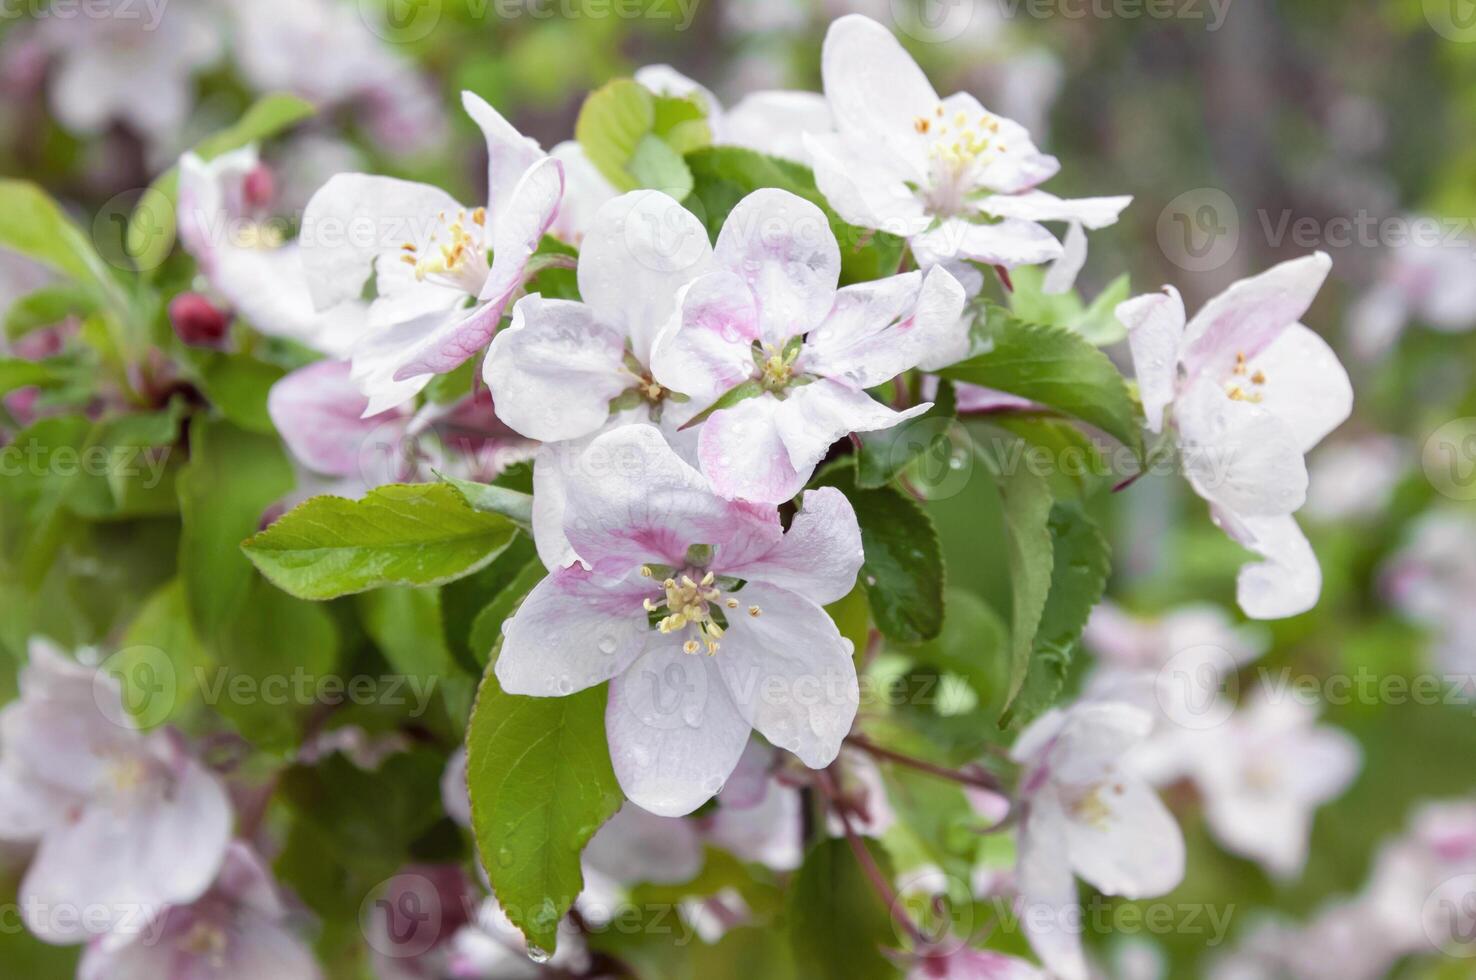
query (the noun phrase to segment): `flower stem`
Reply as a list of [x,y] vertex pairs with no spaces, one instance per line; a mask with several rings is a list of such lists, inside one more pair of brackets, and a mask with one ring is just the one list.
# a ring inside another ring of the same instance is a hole
[[853,734],[847,737],[847,742],[875,757],[903,765],[934,776],[1003,795],[1008,795],[1002,783],[990,773],[983,769],[967,772],[942,766],[877,745],[863,736]]

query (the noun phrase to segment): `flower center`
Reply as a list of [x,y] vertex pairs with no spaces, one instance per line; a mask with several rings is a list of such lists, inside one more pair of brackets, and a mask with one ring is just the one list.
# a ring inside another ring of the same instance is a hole
[[[1103,794],[1108,788],[1107,784],[1100,783],[1093,786],[1084,794],[1071,802],[1070,809],[1075,818],[1100,830],[1110,824],[1113,814],[1111,806],[1103,800]],[[1121,784],[1115,784],[1110,788],[1114,794],[1120,795],[1124,792]]]
[[913,123],[918,134],[932,137],[928,149],[930,186],[927,199],[931,213],[940,216],[951,216],[968,211],[968,197],[981,183],[981,172],[991,161],[991,156],[1008,153],[1008,147],[999,136],[1000,122],[987,112],[975,120],[961,111],[946,119],[945,107],[939,104],[932,117],[920,116]]
[[[709,656],[716,654],[727,628],[724,610],[736,610],[740,604],[738,599],[724,595],[713,572],[707,571],[697,580],[688,571],[662,580],[660,598],[646,598],[644,608],[651,614],[665,613],[655,623],[656,629],[663,634],[690,632],[689,638],[683,643],[683,652],[694,655],[705,648]],[[656,572],[650,565],[641,567],[643,577],[653,578]],[[760,606],[748,606],[748,613],[752,618],[761,615]]]
[[413,267],[417,282],[429,281],[475,295],[479,293],[490,270],[486,254],[486,210],[478,207],[470,213],[459,211],[443,232],[439,226],[447,221],[446,212],[438,214],[438,227],[424,253],[413,242],[402,245],[402,262]]
[[217,926],[208,922],[198,922],[180,939],[179,948],[190,955],[202,957],[217,965],[223,963],[228,944],[228,938],[224,930]]
[[781,350],[772,345],[764,345],[762,352],[755,350],[755,359],[757,363],[760,384],[769,391],[778,392],[788,386],[795,376],[795,364],[801,349],[800,345],[792,344]]
[[1258,403],[1263,400],[1263,389],[1267,380],[1263,371],[1257,370],[1253,373],[1249,372],[1245,355],[1241,352],[1236,354],[1236,360],[1231,379],[1225,383],[1226,394],[1233,400]]
[[285,237],[281,227],[271,222],[247,221],[242,223],[235,229],[234,244],[241,248],[269,251],[280,248],[284,243]]

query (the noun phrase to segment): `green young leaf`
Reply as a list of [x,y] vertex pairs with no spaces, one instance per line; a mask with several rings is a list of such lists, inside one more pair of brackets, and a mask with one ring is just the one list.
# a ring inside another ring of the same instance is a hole
[[733,387],[683,425],[682,430],[690,429],[706,421],[712,414],[729,408],[751,398],[765,394],[765,389],[759,381],[751,379]]
[[1142,435],[1133,401],[1124,379],[1107,357],[1082,337],[1063,328],[1027,323],[1000,307],[988,306],[975,324],[976,355],[938,372],[943,378],[992,388],[1026,398],[1098,427],[1142,456]]
[[121,650],[107,661],[108,668],[122,683],[124,694],[124,704],[143,729],[178,722],[195,702],[202,679],[206,678],[214,661],[191,627],[184,589],[176,578],[162,586],[149,597],[125,633]]
[[1048,522],[1053,558],[1050,589],[1033,642],[1033,648],[1024,684],[1002,721],[1006,724],[1026,724],[1053,704],[1064,683],[1089,614],[1102,597],[1110,567],[1110,549],[1103,534],[1077,504],[1058,502],[1052,507]]
[[[154,180],[135,206],[126,231],[125,250],[139,270],[152,271],[162,263],[172,249],[176,234],[175,206],[177,198],[179,174],[177,167],[173,167]],[[235,124],[204,139],[194,147],[194,152],[207,161],[228,152],[273,136],[312,116],[316,111],[311,103],[291,94],[273,93],[263,96],[253,103]]]
[[1102,347],[1121,341],[1126,335],[1126,330],[1116,318],[1115,309],[1130,296],[1130,279],[1125,273],[1114,280],[1088,306],[1074,289],[1060,294],[1044,293],[1045,270],[1041,267],[1021,267],[1011,271],[1012,287],[1009,297],[1009,309],[1022,320],[1049,326],[1059,326],[1080,335],[1095,346]]
[[388,585],[438,585],[478,570],[496,557],[516,535],[516,526],[503,516],[474,510],[456,489],[446,484],[400,485],[381,486],[357,501],[331,496],[312,497],[240,546],[261,572],[282,590],[303,599],[324,600]]
[[905,242],[896,236],[850,225],[834,213],[816,186],[812,172],[801,164],[768,156],[749,149],[727,146],[712,146],[688,153],[686,160],[695,180],[694,198],[701,206],[693,210],[704,218],[709,234],[714,240],[732,208],[749,193],[764,187],[777,187],[809,200],[825,213],[839,244],[842,258],[842,283],[847,284],[884,278],[898,272]]
[[112,270],[98,252],[88,235],[69,218],[41,188],[23,181],[4,179],[0,181],[0,248],[12,250],[37,261],[89,291],[95,301],[123,314],[131,308],[129,302]]
[[72,283],[58,283],[42,287],[16,300],[5,313],[3,335],[13,340],[33,330],[58,324],[68,317],[84,315],[95,310],[94,302],[85,290]]
[[478,615],[512,583],[530,562],[539,564],[531,535],[520,533],[496,559],[477,572],[447,584],[440,589],[443,632],[447,649],[461,667],[479,679],[485,667],[496,633],[478,654],[473,652],[471,640]]
[[57,368],[42,361],[34,361],[6,358],[0,358],[0,395],[4,395],[23,387],[36,386],[47,386],[60,383],[63,379]]
[[624,802],[610,762],[604,727],[605,684],[559,699],[520,697],[503,692],[489,669],[479,691],[467,735],[468,777],[475,840],[498,901],[511,921],[524,933],[530,947],[553,953],[558,925],[584,887],[579,854],[596,831]]
[[655,188],[681,201],[692,191],[692,174],[681,156],[684,150],[703,144],[710,138],[703,108],[693,99],[657,95],[631,79],[616,79],[590,94],[582,107],[575,128],[576,137],[595,167],[620,191]]
[[937,636],[942,626],[944,573],[940,543],[932,521],[917,503],[893,487],[862,489],[856,486],[854,468],[844,463],[827,468],[817,482],[841,489],[855,509],[860,528],[865,556],[861,576],[877,627],[887,638],[903,642],[917,642]]
[[485,484],[441,476],[442,482],[452,487],[476,510],[487,513],[500,515],[507,518],[525,530],[531,531],[532,521],[532,495],[524,493],[493,484]]
[[176,481],[183,527],[179,547],[180,574],[197,634],[205,640],[216,636],[239,608],[255,575],[250,562],[238,551],[241,540],[256,531],[267,508],[287,494],[296,483],[292,469],[277,439],[245,431],[227,422],[197,417],[190,426],[190,461]]
[[950,424],[956,417],[956,397],[954,385],[941,381],[933,406],[926,413],[887,430],[860,433],[860,449],[856,455],[857,485],[865,489],[873,489],[887,485],[915,461],[921,459],[930,469],[947,468],[956,448],[950,438]]
[[535,557],[527,561],[487,605],[481,609],[472,624],[468,642],[472,654],[480,664],[485,665],[491,658],[491,654],[500,638],[503,623],[512,616],[517,607],[530,591],[546,576],[547,572],[541,561]]
[[1006,473],[1000,483],[1007,539],[1007,554],[1012,598],[1010,671],[1003,707],[1006,717],[1024,685],[1030,668],[1036,635],[1047,602],[1053,571],[1053,545],[1048,523],[1053,501],[1046,481],[1022,467]]
[[[788,907],[788,933],[799,975],[814,980],[891,980],[901,973],[882,951],[898,947],[901,942],[891,922],[890,911],[871,885],[847,839],[828,839],[812,847],[791,886]],[[886,880],[891,882],[890,860],[878,844],[867,840],[864,845]]]
[[232,423],[251,432],[272,436],[277,432],[267,410],[267,398],[271,387],[287,373],[281,367],[244,355],[230,355],[212,352],[201,361],[199,382],[210,402]]

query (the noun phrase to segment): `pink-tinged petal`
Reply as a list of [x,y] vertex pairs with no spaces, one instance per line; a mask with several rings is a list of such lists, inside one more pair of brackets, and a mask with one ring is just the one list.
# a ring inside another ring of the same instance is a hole
[[554,145],[549,155],[563,164],[565,179],[564,194],[550,232],[568,243],[579,245],[592,227],[594,219],[600,208],[619,193],[591,162],[579,143],[571,140]]
[[834,303],[841,265],[839,247],[824,213],[813,204],[789,192],[771,187],[754,191],[738,203],[728,215],[714,249],[716,263],[749,283],[758,304],[761,335],[766,343],[778,346],[793,336],[807,332],[823,321]]
[[802,800],[798,789],[784,785],[773,779],[766,779],[760,790],[760,795],[750,806],[741,808],[726,805],[728,791],[738,777],[736,771],[719,796],[720,806],[704,820],[706,837],[714,845],[729,851],[741,860],[758,863],[775,871],[791,871],[801,866],[804,851],[801,816]]
[[689,546],[700,544],[714,546],[720,554],[730,547],[747,549],[766,538],[777,538],[782,532],[775,512],[763,512],[716,496],[705,478],[674,453],[657,428],[649,425],[626,425],[599,436],[579,459],[566,484],[565,532],[576,554],[595,571],[605,576],[622,576],[647,562],[684,567]]
[[564,192],[564,169],[560,160],[544,157],[522,175],[512,190],[505,210],[491,220],[493,257],[491,269],[479,295],[482,301],[504,304],[521,284],[528,261],[536,251],[554,219]]
[[611,681],[606,716],[606,730],[613,769],[628,800],[656,815],[672,817],[687,815],[719,792],[736,765],[749,739],[751,726],[743,719],[728,693],[713,656],[682,654],[679,640],[669,638],[665,644],[656,644],[626,671]]
[[601,206],[582,245],[577,274],[581,298],[594,309],[601,320],[619,328],[630,339],[636,359],[648,365],[654,339],[674,313],[680,289],[712,268],[712,248],[701,220],[669,196],[654,190],[639,190],[622,195]]
[[1269,516],[1294,512],[1305,502],[1308,480],[1304,457],[1290,427],[1258,405],[1229,397],[1217,384],[1206,380],[1192,385],[1174,407],[1179,433],[1179,449],[1185,477],[1202,498],[1244,516]]
[[1179,354],[1185,325],[1185,310],[1178,291],[1173,286],[1165,286],[1162,291],[1130,299],[1116,307],[1116,317],[1125,327],[1148,429],[1154,433],[1161,432],[1165,408],[1174,400],[1177,391]]
[[927,267],[955,259],[968,259],[989,265],[1000,265],[1008,267],[1036,265],[1058,259],[1064,253],[1061,243],[1043,226],[1034,222],[1008,218],[992,224],[973,223],[960,218],[947,218],[935,227],[912,238],[911,245],[920,265]]
[[369,437],[395,421],[408,422],[408,411],[395,410],[364,418],[367,401],[352,381],[347,362],[324,360],[294,371],[273,385],[268,394],[267,407],[273,424],[295,457],[314,471],[329,475],[346,477],[360,474],[363,468],[365,443]]
[[865,392],[824,378],[790,390],[787,398],[779,404],[773,420],[802,486],[833,444],[851,433],[887,430],[908,419],[925,413],[932,405],[927,403],[898,412],[877,401]]
[[1031,807],[1019,834],[1017,880],[1021,906],[1019,910],[1020,921],[1032,948],[1052,974],[1062,980],[1087,980],[1088,974],[1081,946],[1082,912],[1078,900],[1077,889],[1067,855],[1066,819],[1058,800],[1048,798]]
[[592,440],[585,439],[541,446],[535,457],[533,471],[532,530],[540,559],[549,570],[556,570],[574,563],[578,558],[564,533],[563,522],[567,498],[567,477],[576,467],[578,459]]
[[824,90],[839,131],[885,149],[905,160],[915,172],[925,173],[928,166],[927,139],[918,131],[917,120],[931,118],[941,101],[923,71],[892,34],[874,20],[858,15],[847,15],[832,23],[823,42],[821,68]]
[[625,341],[615,330],[597,321],[590,307],[578,302],[545,299],[536,294],[523,298],[513,308],[511,324],[493,339],[482,373],[495,401],[499,417],[520,434],[549,443],[577,438],[596,432],[610,417],[610,401],[637,382],[624,366]]
[[310,200],[304,213],[299,241],[313,301],[321,311],[359,299],[378,262],[382,266],[398,263],[402,244],[424,245],[433,233],[436,215],[442,212],[454,213],[460,207],[453,197],[433,186],[384,177],[359,174],[340,174],[330,179]]
[[397,352],[393,359],[399,363],[392,376],[393,382],[411,382],[452,371],[486,347],[501,320],[504,305],[498,301],[474,304],[464,315],[459,311],[440,321],[439,325],[419,338],[417,342]]
[[[86,806],[73,822],[54,829],[43,840],[21,886],[27,926],[39,939],[58,944],[77,943],[89,938],[89,929],[108,931],[131,924],[135,929],[165,906],[191,903],[206,891],[220,869],[229,840],[232,816],[229,799],[219,781],[199,764],[171,748],[159,750],[162,757],[148,760],[169,767],[167,791],[157,778],[148,778],[116,797],[100,799]],[[59,910],[95,907],[101,910],[99,919],[89,922],[56,914]],[[157,744],[174,737],[162,732],[151,739]]]
[[1212,515],[1219,526],[1235,541],[1262,556],[1263,561],[1242,566],[1237,579],[1237,600],[1242,610],[1253,619],[1278,619],[1299,615],[1315,606],[1321,591],[1322,577],[1316,554],[1291,515],[1257,517],[1236,515],[1223,508],[1212,508]]
[[986,214],[1001,218],[1014,218],[1037,222],[1048,221],[1074,222],[1090,229],[1098,229],[1115,224],[1121,213],[1132,201],[1131,196],[1120,196],[1077,199],[1062,199],[1043,191],[1033,190],[1015,194],[1000,194],[985,198],[978,202],[978,208]]
[[908,972],[908,980],[1047,980],[1047,974],[1026,961],[994,952],[966,948],[924,957]]
[[858,523],[852,506],[841,491],[829,487],[805,492],[798,512],[784,536],[762,552],[739,564],[722,563],[722,574],[755,581],[795,593],[819,605],[835,602],[847,595],[853,587],[864,557]]
[[651,352],[651,368],[655,379],[668,388],[688,395],[699,408],[710,405],[729,390],[752,377],[756,369],[751,343],[760,339],[757,304],[747,282],[730,272],[716,270],[692,282],[681,295],[679,312],[659,335]]
[[483,132],[488,154],[488,207],[493,222],[499,222],[512,205],[514,190],[527,171],[546,156],[536,141],[523,135],[494,108],[479,96],[469,91],[462,91],[463,108]]
[[803,139],[806,134],[821,134],[834,130],[834,124],[828,102],[822,94],[799,91],[759,91],[747,95],[728,111],[723,119],[717,139],[721,144],[745,147],[773,156],[807,164],[808,158]]
[[710,480],[715,491],[725,497],[765,503],[776,503],[788,500],[801,490],[808,477],[796,469],[778,429],[777,418],[784,403],[767,393],[740,402],[730,408],[715,412],[700,428],[699,457],[703,474]]
[[1334,352],[1322,338],[1301,324],[1292,324],[1260,354],[1247,363],[1247,374],[1264,377],[1264,383],[1250,387],[1260,398],[1258,405],[1290,428],[1301,450],[1306,453],[1348,418],[1352,410],[1354,394],[1348,375]]
[[1160,896],[1174,889],[1183,879],[1185,863],[1184,841],[1177,823],[1153,790],[1145,783],[1135,778],[1119,778],[1110,784],[1098,787],[1095,798],[1101,805],[1101,811],[1093,810],[1093,817],[1067,820],[1068,855],[1076,873],[1104,894],[1134,899]]
[[[773,744],[796,755],[810,768],[822,768],[834,761],[854,719],[859,700],[858,682],[850,648],[827,613],[808,598],[764,583],[751,582],[735,595],[742,607],[729,613],[729,628],[714,659],[741,716]],[[752,606],[761,611],[753,616]]]
[[962,317],[966,298],[962,285],[946,270],[936,266],[925,277],[919,271],[845,287],[837,293],[835,305],[826,320],[807,337],[800,369],[842,381],[852,388],[872,388],[924,363],[947,364],[962,358],[968,346],[967,325]]
[[495,667],[497,679],[507,693],[543,697],[563,696],[599,684],[624,671],[646,649],[651,632],[642,602],[660,590],[637,574],[624,580],[610,582],[576,565],[554,571],[535,586],[509,622]]
[[181,244],[197,261],[202,272],[209,276],[213,271],[217,252],[229,243],[232,220],[241,217],[245,207],[239,189],[246,176],[260,161],[254,145],[229,152],[207,162],[191,151],[180,158],[176,213],[178,233]]
[[965,384],[955,384],[957,410],[962,414],[1039,410],[1040,406],[1032,401],[1021,397],[981,386]]
[[1319,253],[1282,263],[1252,278],[1239,281],[1211,300],[1189,322],[1185,334],[1182,360],[1190,379],[1205,373],[1219,380],[1227,379],[1239,356],[1249,359],[1258,355],[1307,312],[1331,269],[1331,259],[1324,253]]
[[293,339],[330,356],[347,356],[357,338],[362,335],[367,309],[365,303],[351,302],[320,313],[313,304],[299,249],[294,243],[275,249],[226,248],[219,253],[211,283],[242,319],[264,335]]
[[582,859],[589,867],[621,884],[632,885],[643,882],[663,884],[680,884],[690,881],[701,871],[704,860],[702,845],[694,822],[677,818],[658,816],[637,806],[625,805],[597,831],[582,854]]
[[918,185],[922,177],[884,149],[854,137],[837,134],[807,135],[803,143],[814,169],[817,186],[832,209],[845,220],[859,227],[877,229],[905,237],[922,233],[932,223],[921,197],[908,184]]
[[[174,912],[158,941],[146,934],[121,947],[105,942],[90,946],[79,967],[78,980],[279,980],[320,980],[322,973],[307,942],[277,922],[250,909],[208,913],[187,909]],[[192,948],[190,930],[195,925],[217,928],[224,941],[224,948]]]
[[414,398],[431,381],[432,375],[426,374],[403,380],[395,377],[404,360],[406,351],[415,349],[446,329],[448,323],[459,319],[459,313],[431,315],[376,331],[365,337],[355,349],[351,358],[351,378],[367,400],[365,415],[376,415],[404,404]]

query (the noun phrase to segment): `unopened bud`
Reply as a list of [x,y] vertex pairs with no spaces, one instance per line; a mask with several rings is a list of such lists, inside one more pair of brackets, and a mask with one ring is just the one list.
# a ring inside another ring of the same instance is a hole
[[276,181],[273,171],[264,164],[257,164],[244,178],[243,191],[246,203],[250,208],[260,210],[268,208],[276,199]]
[[206,298],[198,293],[188,292],[177,296],[170,302],[168,310],[171,323],[176,334],[185,344],[201,347],[217,347],[227,334],[229,323],[227,316]]

